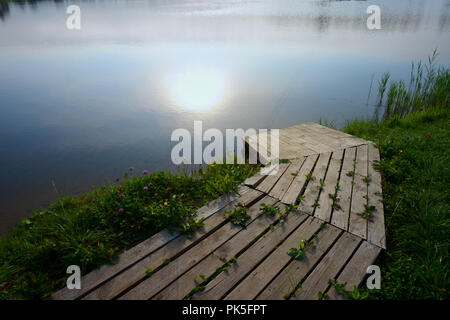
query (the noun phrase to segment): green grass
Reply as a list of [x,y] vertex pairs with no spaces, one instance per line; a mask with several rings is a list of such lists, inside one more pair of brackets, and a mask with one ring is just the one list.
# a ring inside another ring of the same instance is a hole
[[450,285],[449,274],[450,214],[449,197],[450,175],[450,115],[447,100],[445,109],[427,108],[423,112],[410,111],[406,114],[391,115],[383,121],[367,120],[356,120],[348,123],[344,130],[347,133],[375,142],[379,147],[381,156],[380,168],[383,179],[383,193],[387,234],[387,250],[382,252],[376,264],[380,266],[382,274],[381,290],[362,289],[358,297],[373,299],[448,299]]
[[45,210],[38,210],[28,219],[24,220],[8,234],[0,239],[0,299],[35,299],[44,298],[65,285],[66,267],[74,264],[80,266],[84,274],[103,264],[108,263],[122,251],[147,238],[165,228],[191,233],[203,223],[195,218],[196,209],[221,195],[234,190],[247,177],[253,173],[254,168],[248,165],[212,165],[191,175],[183,174],[178,175],[162,172],[134,175],[132,171],[126,175],[120,185],[109,185],[77,198],[69,197],[61,199]]

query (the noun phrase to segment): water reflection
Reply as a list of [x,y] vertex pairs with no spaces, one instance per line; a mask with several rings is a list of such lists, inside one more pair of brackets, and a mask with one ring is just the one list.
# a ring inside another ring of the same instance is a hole
[[[222,1],[218,3],[212,3],[206,0],[202,1],[195,1],[177,0],[162,3],[158,1],[147,0],[146,8],[161,13],[196,15],[215,15],[219,13],[234,15],[247,15],[250,19],[256,14],[265,16],[266,20],[276,25],[289,26],[312,26],[319,32],[325,32],[331,29],[342,28],[358,28],[365,23],[367,16],[363,14],[355,14],[355,7],[362,4],[367,8],[366,0],[339,0],[277,1],[278,5],[272,4],[269,9],[255,2],[247,1]],[[450,1],[443,0],[436,3],[431,10],[437,15],[436,19],[430,19],[428,15],[430,1],[379,1],[383,16],[383,27],[392,31],[410,31],[425,27],[435,27],[440,32],[448,31],[449,25],[448,20]],[[7,0],[0,2],[0,20],[5,20],[9,15],[11,6],[20,6],[24,11],[27,7],[37,11],[40,3],[53,3],[62,9],[64,4],[92,5],[97,3],[104,6],[109,6],[103,1],[81,0],[77,1],[59,0]],[[114,1],[116,5],[129,3],[133,5],[135,0]]]
[[[0,96],[0,233],[38,207],[47,205],[56,198],[50,183],[55,180],[60,194],[75,194],[89,190],[93,184],[103,185],[105,180],[114,181],[132,164],[138,170],[164,170],[170,168],[170,133],[178,127],[192,129],[193,120],[203,120],[203,128],[280,128],[325,117],[340,126],[349,118],[373,114],[367,99],[370,82],[388,70],[395,79],[409,76],[410,61],[425,58],[437,46],[442,64],[450,63],[449,23],[450,1],[378,0],[382,10],[382,30],[371,32],[366,29],[366,8],[370,2],[358,1],[199,1],[14,1],[12,5],[0,0]],[[82,31],[70,31],[65,28],[66,6],[77,2],[82,8]]]

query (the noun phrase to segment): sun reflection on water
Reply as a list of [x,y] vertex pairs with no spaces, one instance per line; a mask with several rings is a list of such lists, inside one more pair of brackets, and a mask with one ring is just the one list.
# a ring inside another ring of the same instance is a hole
[[191,111],[198,112],[206,112],[219,105],[224,99],[226,83],[224,74],[220,70],[213,68],[197,67],[184,70],[181,72],[175,73],[167,77],[166,81],[166,85],[168,89],[170,98],[173,104],[178,107]]

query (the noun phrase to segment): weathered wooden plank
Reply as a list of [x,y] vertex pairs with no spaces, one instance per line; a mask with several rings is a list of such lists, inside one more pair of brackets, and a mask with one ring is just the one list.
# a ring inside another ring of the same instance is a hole
[[[272,157],[275,157],[275,153],[273,156],[271,151],[274,151],[272,145],[276,142],[271,140],[275,137],[272,137],[272,133],[269,131],[266,133],[260,133],[256,136],[258,140],[258,146],[259,158],[264,160],[259,161],[264,164],[268,162]],[[285,141],[282,137],[278,136],[278,140],[276,141],[278,144],[278,155],[276,155],[279,158],[285,158],[290,159],[295,157],[295,150],[294,146],[290,143]]]
[[348,222],[351,203],[352,187],[352,183],[354,171],[354,164],[356,152],[356,147],[345,149],[344,158],[339,181],[340,189],[337,195],[338,195],[340,208],[334,210],[332,215],[331,222],[333,225],[344,230],[348,230]]
[[295,137],[285,129],[281,129],[279,137],[281,141],[289,146],[288,148],[284,147],[281,150],[289,148],[290,154],[287,154],[287,156],[291,156],[293,158],[317,153],[317,149],[312,144],[312,146],[307,142],[298,137]]
[[270,192],[269,195],[277,199],[282,199],[282,198],[295,177],[295,175],[300,169],[302,165],[305,160],[305,156],[300,158],[296,158],[291,160],[289,166],[275,185]]
[[[279,157],[281,158],[288,159],[292,159],[300,156],[299,149],[291,139],[289,139],[284,135],[279,135]],[[280,132],[282,131],[281,129]]]
[[349,225],[348,231],[364,239],[367,239],[367,220],[360,215],[365,211],[367,202],[367,183],[363,181],[367,176],[367,145],[361,145],[357,147],[355,172],[350,214]]
[[[292,259],[285,269],[271,282],[257,298],[258,299],[277,300],[286,299],[291,294],[293,294],[297,285],[316,264],[319,259],[324,255],[327,250],[336,240],[342,231],[334,226],[327,224],[325,228],[319,232],[314,240],[314,246],[310,248],[306,249],[304,258],[298,261]],[[297,243],[293,246],[298,248],[301,238],[297,238]],[[284,254],[287,255],[288,247]]]
[[162,265],[165,259],[171,259],[194,245],[207,236],[226,220],[225,212],[233,209],[239,204],[248,205],[252,203],[262,196],[262,193],[256,190],[251,190],[246,192],[205,220],[204,226],[195,233],[193,237],[188,237],[184,235],[178,237],[174,239],[150,254],[124,271],[116,275],[84,297],[84,299],[111,299],[115,297],[132,285],[145,278],[147,269],[156,269]]
[[[351,259],[346,265],[343,270],[337,278],[338,283],[342,284],[346,283],[345,289],[351,291],[352,291],[354,287],[359,285],[366,274],[367,268],[373,263],[380,252],[381,248],[371,244],[364,240],[361,245],[357,250]],[[330,287],[327,293],[328,299],[345,299],[346,297],[338,293],[334,287]]]
[[297,229],[274,251],[253,271],[237,286],[224,298],[227,300],[254,299],[259,293],[278,273],[292,258],[286,252],[293,247],[298,247],[299,243],[302,239],[308,239],[312,237],[315,232],[319,230],[322,221],[309,216],[306,221]]
[[171,234],[168,230],[163,230],[146,240],[142,243],[121,254],[114,262],[116,264],[109,265],[105,265],[83,276],[81,280],[81,290],[71,290],[64,288],[52,295],[52,299],[61,300],[71,300],[76,299],[92,290],[97,286],[111,278],[137,261],[141,258],[146,256],[163,245],[176,238],[179,236],[179,232],[175,232]]
[[333,152],[324,182],[324,188],[320,194],[318,202],[319,205],[314,212],[314,216],[325,221],[329,222],[331,217],[333,203],[333,199],[329,195],[334,195],[336,190],[336,186],[338,182],[342,159],[343,157],[343,150],[340,150]]
[[342,136],[340,132],[335,130],[329,129],[325,127],[318,125],[320,128],[310,125],[310,123],[306,123],[301,126],[301,130],[309,135],[311,139],[317,140],[318,142],[327,146],[333,150],[343,149],[341,140]]
[[289,216],[281,223],[277,224],[274,228],[270,230],[262,237],[243,253],[238,257],[238,262],[226,271],[219,274],[219,275],[206,285],[205,290],[194,295],[192,299],[199,299],[208,300],[221,299],[229,291],[257,265],[289,235],[293,231],[303,222],[307,219],[307,215],[298,211],[289,214]]
[[244,183],[246,186],[255,187],[263,180],[268,176],[260,173],[262,172],[259,171],[253,175],[245,180]]
[[300,289],[290,299],[297,300],[308,300],[317,299],[319,292],[325,292],[329,284],[329,280],[335,278],[339,271],[345,264],[347,260],[352,254],[362,239],[348,233],[344,233],[306,279],[302,284]]
[[[213,275],[216,270],[224,264],[224,260],[228,261],[235,256],[253,241],[269,229],[269,233],[275,229],[270,230],[270,225],[276,221],[277,217],[273,217],[265,215],[260,215],[251,223],[248,226],[218,248],[211,254],[185,273],[179,278],[155,296],[154,299],[164,300],[173,299],[183,299],[192,289],[198,285],[198,279],[201,275],[207,278]],[[240,270],[241,263],[246,263],[243,256],[239,256],[237,262],[230,267],[229,270]],[[275,206],[283,210],[285,205],[279,203]]]
[[343,149],[342,143],[342,139],[346,139],[353,138],[359,139],[359,138],[349,135],[341,131],[336,130],[314,123],[309,123],[305,124],[306,128],[310,129],[313,133],[314,131],[316,135],[322,139],[327,139],[337,146],[339,149]]
[[[310,122],[306,124],[306,125],[311,128],[315,128],[316,129],[318,133],[323,133],[323,135],[327,135],[336,139],[338,139],[340,144],[341,144],[341,148],[347,147],[350,146],[356,146],[360,144],[364,144],[368,142],[367,141],[358,137],[347,134],[341,131],[335,130],[318,124],[316,123]],[[349,146],[344,146],[346,144]]]
[[[175,280],[181,275],[199,262],[237,233],[241,231],[242,227],[233,225],[231,223],[227,223],[215,231],[209,236],[201,241],[165,266],[160,270],[156,272],[150,277],[146,279],[119,298],[121,300],[145,300],[149,299]],[[271,204],[275,203],[276,199],[266,196],[248,209],[247,214],[251,217],[247,225],[257,218],[260,209],[261,203]]]
[[267,163],[270,158],[270,148],[269,143],[267,137],[267,133],[266,135],[262,134],[258,134],[257,136],[258,142],[258,157],[259,161],[263,164]]
[[319,124],[314,122],[308,122],[301,125],[315,130],[316,130],[317,133],[320,133],[324,135],[328,135],[338,137],[354,137],[341,131],[330,128]]
[[246,193],[251,190],[251,189],[244,185],[240,185],[237,189],[237,193],[231,192],[227,194],[221,196],[213,200],[204,206],[198,209],[196,214],[197,218],[201,218],[206,219],[223,208],[230,203]]
[[340,133],[333,130],[330,131],[328,128],[322,127],[319,129],[312,126],[307,123],[300,126],[294,126],[293,129],[303,133],[303,138],[307,137],[311,142],[314,141],[325,146],[329,148],[328,152],[329,151],[341,148],[339,144]]
[[[76,299],[87,293],[116,274],[124,270],[138,261],[142,259],[170,241],[180,236],[180,232],[170,232],[166,229],[156,234],[121,254],[118,258],[113,261],[113,264],[105,265],[89,273],[81,278],[81,290],[71,290],[64,288],[52,295],[52,299],[62,299],[67,300]],[[240,196],[235,193],[228,193],[212,201],[208,204],[200,208],[197,212],[197,217],[206,219]],[[237,189],[240,194],[244,194],[250,190],[249,187],[241,186]]]
[[311,132],[294,127],[281,131],[279,136],[284,135],[288,137],[293,141],[300,144],[305,147],[317,153],[333,151],[333,148],[329,147],[329,146],[319,142],[315,134],[312,134]]
[[314,210],[318,203],[317,200],[321,190],[320,189],[321,185],[320,182],[324,180],[331,154],[332,153],[327,152],[320,154],[314,169],[312,173],[312,180],[308,184],[305,190],[304,194],[304,198],[301,204],[301,210],[308,214],[313,214]]
[[386,247],[385,233],[384,214],[382,193],[381,180],[381,174],[373,168],[374,164],[379,164],[380,158],[378,150],[373,143],[368,143],[368,174],[370,177],[370,182],[368,186],[368,198],[369,206],[374,206],[375,210],[371,218],[368,222],[368,235],[367,237],[368,241],[385,249]]
[[291,128],[283,129],[280,132],[280,138],[288,143],[293,146],[296,150],[305,152],[307,154],[313,154],[318,153],[320,149],[309,141],[307,141],[303,139],[306,135],[304,132],[300,132],[294,128],[292,126]]
[[261,183],[256,186],[256,189],[260,191],[268,194],[275,184],[277,182],[288,167],[290,163],[280,163],[279,166],[278,170],[275,174],[271,175],[268,175]]
[[295,203],[303,188],[306,182],[306,175],[311,172],[318,157],[318,155],[309,155],[306,159],[299,171],[297,176],[293,180],[288,189],[284,195],[281,200],[283,203],[290,204],[295,204]]
[[[246,143],[245,147],[248,151],[248,153],[249,161],[256,162],[260,161],[258,157],[258,137],[257,135],[253,135],[251,136],[245,137],[245,143]],[[263,163],[267,162],[266,161],[264,158]]]
[[356,146],[363,144],[367,144],[368,141],[355,137],[349,137],[345,138],[340,138],[341,144],[345,146],[345,147]]

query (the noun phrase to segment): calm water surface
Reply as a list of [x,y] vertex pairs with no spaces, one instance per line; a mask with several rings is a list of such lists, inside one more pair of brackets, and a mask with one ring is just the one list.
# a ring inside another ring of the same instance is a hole
[[[377,79],[388,70],[395,79],[408,77],[411,60],[423,60],[437,47],[440,53],[439,62],[448,66],[450,59],[450,1],[398,0],[394,1],[154,1],[136,1],[39,2],[34,5],[12,5],[0,7],[0,233],[4,233],[16,222],[53,201],[56,197],[50,184],[53,179],[61,195],[77,194],[116,179],[132,164],[138,170],[164,170],[170,168],[171,131],[180,127],[192,129],[194,120],[202,120],[205,128],[279,128],[324,118],[341,127],[348,119],[372,114]],[[371,3],[381,6],[382,30],[371,31],[366,29],[367,8]],[[74,32],[65,28],[68,4],[80,5],[82,29]],[[375,86],[368,102],[368,95],[372,77]]]

